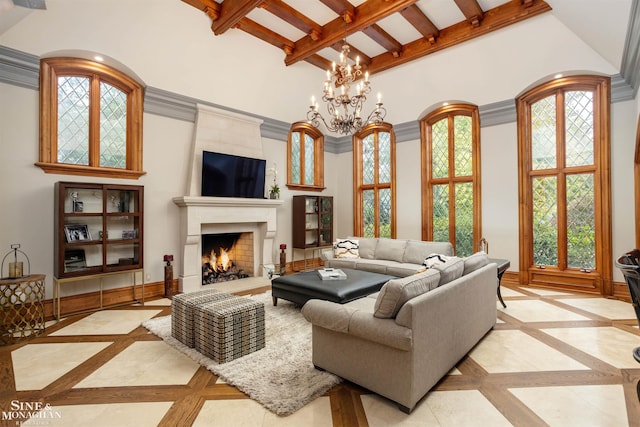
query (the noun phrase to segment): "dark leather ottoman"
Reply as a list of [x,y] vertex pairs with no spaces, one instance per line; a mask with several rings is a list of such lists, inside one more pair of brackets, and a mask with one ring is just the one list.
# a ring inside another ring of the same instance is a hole
[[343,280],[322,280],[316,271],[305,272],[289,275],[280,276],[272,280],[272,291],[273,305],[277,305],[278,297],[303,306],[309,299],[318,299],[330,301],[342,304],[368,295],[379,291],[386,282],[397,277],[388,275],[357,270],[342,268],[341,270],[348,276]]

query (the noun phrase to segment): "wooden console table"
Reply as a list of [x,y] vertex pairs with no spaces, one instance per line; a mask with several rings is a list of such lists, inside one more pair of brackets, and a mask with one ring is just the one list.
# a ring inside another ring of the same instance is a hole
[[11,344],[28,337],[42,333],[45,329],[44,314],[45,284],[45,274],[32,274],[21,278],[0,279],[0,341],[1,345]]
[[[61,305],[60,298],[60,285],[65,283],[88,280],[95,279],[99,279],[99,284],[100,306],[95,309],[85,310],[70,314],[76,314],[88,311],[97,311],[103,309],[103,286],[102,279],[109,276],[127,274],[131,274],[133,283],[133,301],[117,305],[129,304],[134,302],[138,302],[144,305],[144,271],[143,267],[138,269],[124,270],[106,273],[101,273],[74,277],[58,278],[54,277],[53,282],[54,286],[53,291],[53,312],[56,319],[60,321],[60,309]],[[142,297],[140,302],[136,297],[136,287],[137,283],[136,278],[136,273],[140,273],[141,277]]]

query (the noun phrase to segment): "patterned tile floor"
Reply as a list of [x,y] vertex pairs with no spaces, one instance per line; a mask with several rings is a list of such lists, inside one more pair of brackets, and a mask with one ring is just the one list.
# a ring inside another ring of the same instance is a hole
[[363,426],[505,426],[513,425],[590,426],[640,426],[640,404],[635,387],[640,378],[640,366],[631,355],[632,348],[640,345],[640,332],[630,303],[583,295],[530,288],[502,288],[507,309],[498,304],[498,321],[494,329],[420,402],[410,416],[398,411],[393,403],[350,383],[341,384],[289,417],[276,416],[234,388],[221,382],[211,373],[139,326],[143,320],[170,313],[170,301],[165,299],[148,302],[144,307],[134,306],[75,316],[48,325],[45,335],[11,346],[0,347],[0,376],[3,384],[0,401],[1,425],[19,425],[21,420],[9,419],[20,410],[45,405],[38,418],[32,418],[21,425],[74,426]]

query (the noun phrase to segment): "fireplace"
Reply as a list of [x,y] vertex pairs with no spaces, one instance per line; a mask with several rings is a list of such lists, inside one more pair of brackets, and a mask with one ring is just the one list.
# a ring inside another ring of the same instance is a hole
[[180,292],[190,292],[200,290],[209,285],[204,285],[202,272],[203,236],[213,234],[238,233],[250,233],[252,237],[252,261],[243,261],[242,269],[246,274],[254,277],[265,276],[263,265],[272,264],[277,252],[274,242],[276,236],[277,218],[277,209],[283,204],[282,200],[250,198],[220,197],[201,197],[202,151],[218,152],[254,158],[264,159],[260,127],[262,121],[255,118],[198,104],[198,110],[193,138],[193,147],[185,197],[176,197],[172,200],[180,208],[180,231],[181,255],[178,259]]
[[253,233],[244,232],[246,233],[234,233],[206,234],[202,236],[202,284],[205,285],[251,277],[254,275],[253,268]]

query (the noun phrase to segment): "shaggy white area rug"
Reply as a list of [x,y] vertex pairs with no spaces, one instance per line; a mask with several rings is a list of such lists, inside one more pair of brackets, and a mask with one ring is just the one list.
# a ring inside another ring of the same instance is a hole
[[145,328],[184,353],[228,383],[236,387],[271,411],[279,415],[289,415],[323,394],[342,380],[334,374],[315,369],[312,362],[311,324],[306,321],[296,306],[280,299],[277,307],[273,306],[270,292],[250,297],[265,304],[265,348],[227,363],[219,364],[183,344],[171,336],[171,316],[165,316],[148,320],[142,323]]

